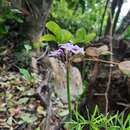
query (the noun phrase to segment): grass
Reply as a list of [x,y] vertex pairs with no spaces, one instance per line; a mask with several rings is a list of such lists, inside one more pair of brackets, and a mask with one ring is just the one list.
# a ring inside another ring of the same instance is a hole
[[98,107],[95,107],[95,109],[93,113],[92,115],[91,113],[91,117],[88,111],[87,109],[87,111],[88,115],[87,113],[87,119],[86,119],[77,111],[74,112],[73,119],[70,121],[65,123],[65,126],[66,130],[83,130],[81,129],[88,130],[103,130],[101,129],[110,130],[130,130],[130,113],[126,118],[124,112],[120,113],[121,114],[117,113],[113,115],[108,115],[107,117],[101,113],[99,112]]

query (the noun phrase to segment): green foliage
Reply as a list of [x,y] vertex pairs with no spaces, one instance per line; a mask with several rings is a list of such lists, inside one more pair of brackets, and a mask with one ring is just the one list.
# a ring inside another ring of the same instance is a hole
[[47,29],[53,33],[54,34],[48,34],[41,37],[40,41],[56,41],[58,43],[65,43],[72,39],[72,34],[68,31],[64,29],[62,29],[59,25],[52,21],[49,21],[46,25]]
[[72,43],[88,43],[93,40],[96,36],[96,33],[92,32],[94,33],[91,33],[87,34],[85,28],[81,27],[83,28],[79,28],[76,32],[75,37],[72,41],[74,42]]
[[74,114],[75,114],[75,120],[70,121],[72,122],[67,122],[66,125],[66,127],[72,130],[81,130],[86,126],[88,128],[90,129],[88,130],[100,130],[100,129],[105,127],[105,117],[101,114],[98,113],[98,111],[97,107],[96,107],[92,115],[91,114],[91,118],[88,112],[88,120],[87,120],[83,117],[76,111]]
[[1,7],[0,12],[0,38],[4,37],[5,36],[9,33],[9,26],[7,24],[8,21],[14,21],[19,23],[23,23],[23,18],[21,16],[21,12],[20,11],[16,9],[12,9],[9,7]]
[[71,34],[72,33],[67,30],[63,29],[61,31],[61,43],[65,43],[72,39],[73,35]]
[[129,113],[127,117],[125,117],[124,113],[119,114],[118,112],[115,116],[110,116],[107,121],[108,127],[109,129],[107,130],[129,130],[130,128],[130,115]]
[[68,1],[68,6],[69,8],[74,9],[77,7],[81,7],[82,8],[82,12],[86,11],[85,10],[85,0],[68,0],[67,3]]
[[66,129],[77,130],[82,130],[84,127],[89,129],[90,130],[100,130],[107,127],[107,130],[129,130],[130,128],[130,113],[127,117],[127,119],[124,115],[124,113],[118,114],[118,113],[114,115],[110,115],[106,117],[105,115],[101,114],[97,108],[98,107],[96,107],[92,115],[90,116],[88,112],[87,116],[88,115],[87,119],[86,119],[76,111],[74,114],[74,117],[76,117],[69,122],[66,122],[65,127]]
[[33,79],[32,75],[30,74],[28,70],[23,68],[19,68],[19,70],[24,79],[28,81],[32,81]]
[[46,42],[50,41],[54,41],[58,43],[58,44],[65,43],[69,41],[71,41],[75,44],[80,43],[88,43],[93,40],[96,36],[96,33],[92,32],[94,33],[91,33],[87,34],[85,28],[81,27],[83,28],[80,28],[77,30],[75,35],[71,35],[73,34],[69,31],[65,29],[63,29],[57,24],[53,21],[49,21],[46,25],[47,29],[53,33],[54,34],[47,34],[41,37],[40,40],[41,41]]
[[83,28],[81,28],[77,30],[76,33],[76,39],[75,37],[76,42],[85,42],[86,36],[86,30]]
[[36,130],[40,130],[39,126],[38,128],[34,129]]
[[18,123],[25,123],[30,124],[36,121],[36,117],[31,115],[32,114],[26,114],[28,113],[24,114],[21,116],[21,121]]
[[21,105],[23,104],[24,106],[29,100],[29,98],[25,97],[24,98],[20,98],[16,103],[16,104]]
[[124,36],[126,40],[130,40],[130,25],[127,30],[124,35]]
[[18,65],[18,66],[23,67],[29,66],[31,62],[31,58],[32,46],[31,46],[29,41],[25,41],[20,44],[23,46],[18,46],[18,49],[15,53],[15,60],[17,61]]
[[25,43],[24,47],[27,53],[29,53],[32,49],[32,47],[30,45],[26,44]]
[[97,33],[100,27],[100,23],[102,18],[102,15],[104,10],[105,0],[71,0],[54,0],[51,12],[52,19],[53,19],[60,25],[64,28],[72,32],[73,33],[79,28],[83,27],[86,31],[87,29],[87,34],[91,32],[95,32]]
[[60,43],[61,39],[61,30],[62,30],[59,25],[58,25],[54,22],[53,21],[49,21],[46,25],[47,29],[49,29],[55,36],[58,42],[59,41]]

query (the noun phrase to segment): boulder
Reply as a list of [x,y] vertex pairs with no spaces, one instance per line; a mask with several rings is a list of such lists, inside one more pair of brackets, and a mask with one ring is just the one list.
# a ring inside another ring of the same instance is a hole
[[[47,57],[45,58],[44,59],[42,65],[45,70],[45,68],[52,72],[52,74],[51,83],[54,88],[55,94],[65,103],[67,103],[67,93],[66,76],[66,71],[65,64],[63,62],[56,58],[51,57]],[[81,94],[82,90],[83,86],[82,88],[82,80],[80,72],[81,71],[77,70],[79,69],[73,66],[70,66],[70,87],[72,99],[73,101],[77,95]]]

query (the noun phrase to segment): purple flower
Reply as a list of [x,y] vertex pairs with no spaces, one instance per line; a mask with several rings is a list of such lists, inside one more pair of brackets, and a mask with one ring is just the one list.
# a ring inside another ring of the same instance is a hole
[[80,53],[84,54],[84,49],[79,47],[80,46],[75,45],[72,50],[71,50],[73,54],[77,54]]
[[71,43],[65,43],[67,44],[62,44],[59,48],[58,50],[50,52],[49,56],[54,56],[55,57],[56,56],[57,57],[66,55],[67,52],[69,55],[73,55],[81,53],[82,54],[84,54],[84,49],[79,47],[80,46],[74,45]]
[[69,51],[71,51],[74,47],[72,43],[65,43],[67,44],[63,44],[59,47],[62,49]]
[[59,57],[64,55],[64,53],[62,49],[57,49],[59,50],[51,51],[48,56],[55,57]]

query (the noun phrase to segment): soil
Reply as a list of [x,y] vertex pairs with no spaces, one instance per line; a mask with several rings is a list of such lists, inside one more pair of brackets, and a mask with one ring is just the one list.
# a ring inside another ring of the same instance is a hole
[[[81,108],[86,108],[87,107],[91,113],[94,109],[96,105],[98,105],[101,112],[103,112],[105,115],[106,102],[105,95],[102,94],[105,93],[107,86],[108,82],[108,78],[110,65],[101,63],[97,64],[98,63],[91,62],[91,65],[93,65],[93,67],[87,77],[90,77],[89,80],[88,90],[80,105],[80,110],[83,116],[86,117],[86,113],[87,114],[85,109],[84,110]],[[122,74],[116,65],[112,67],[112,72],[111,76],[112,78],[109,91],[108,94],[108,111],[109,113],[113,113],[125,111],[126,115],[129,111],[130,113],[130,80],[127,76]],[[130,51],[129,53],[130,47],[130,42],[124,40],[120,41],[115,41],[114,39],[113,44],[113,57],[114,61],[119,62],[123,61],[128,60],[130,59]],[[97,47],[101,45],[108,45],[109,47],[109,40],[107,39],[102,39],[95,44],[95,43],[90,45],[91,46]],[[109,60],[109,58],[105,56],[102,59]],[[96,65],[97,66],[96,69],[98,70],[94,71]]]

